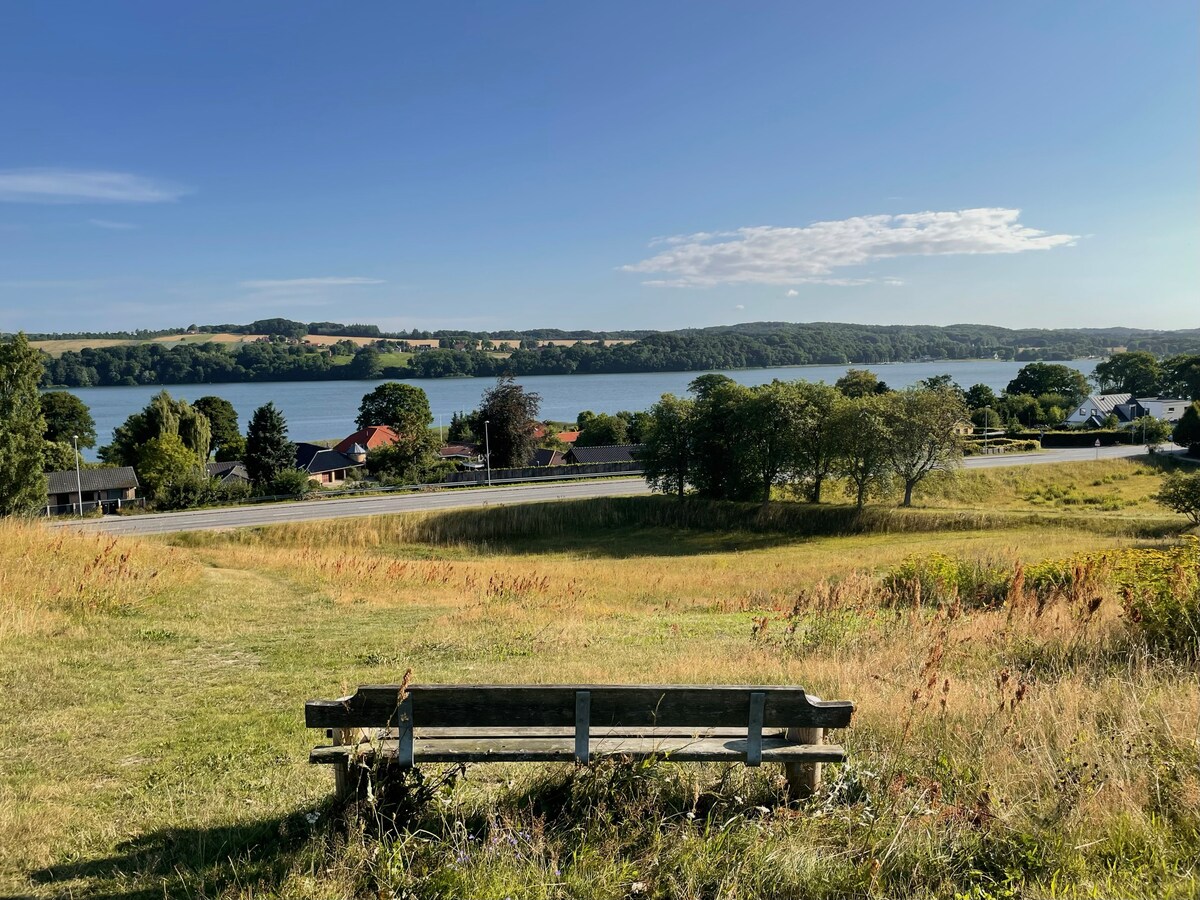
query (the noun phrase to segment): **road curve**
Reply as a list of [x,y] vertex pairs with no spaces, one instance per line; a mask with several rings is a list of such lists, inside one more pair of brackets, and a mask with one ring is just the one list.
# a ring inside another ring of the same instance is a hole
[[[626,478],[609,480],[557,482],[550,484],[529,484],[488,488],[473,488],[349,498],[280,503],[80,520],[60,519],[50,522],[51,527],[69,527],[87,531],[134,535],[228,529],[284,523],[391,514],[395,513],[507,505],[548,501],[648,494],[648,489],[641,479]],[[1128,457],[1144,453],[1144,448],[1137,446],[1121,446],[1100,449],[1088,448],[1055,449],[1038,453],[971,457],[963,461],[966,468],[987,468]]]
[[97,519],[52,521],[51,526],[119,534],[147,534],[226,529],[282,523],[380,515],[406,512],[506,505],[535,502],[644,494],[650,492],[642,479],[627,478],[618,480],[589,481],[446,490],[337,499],[302,501],[128,516],[110,516]]

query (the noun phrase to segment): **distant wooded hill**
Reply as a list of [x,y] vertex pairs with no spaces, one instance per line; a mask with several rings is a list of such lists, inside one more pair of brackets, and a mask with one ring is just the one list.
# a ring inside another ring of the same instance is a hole
[[[1159,355],[1200,352],[1200,328],[1170,331],[1126,328],[1066,329],[1010,329],[984,325],[921,326],[878,326],[837,323],[760,322],[672,331],[571,331],[556,329],[487,332],[443,331],[382,332],[375,326],[268,319],[244,325],[193,326],[171,332],[30,335],[31,340],[129,342],[116,345],[72,348],[46,359],[46,384],[71,386],[193,383],[383,377],[402,378],[548,374],[691,371],[817,364],[876,364],[926,359],[998,358],[1020,360],[1056,360],[1105,355],[1115,350],[1144,350]],[[264,335],[268,339],[244,342],[218,342],[217,335]],[[190,336],[188,340],[162,341],[169,334]]]

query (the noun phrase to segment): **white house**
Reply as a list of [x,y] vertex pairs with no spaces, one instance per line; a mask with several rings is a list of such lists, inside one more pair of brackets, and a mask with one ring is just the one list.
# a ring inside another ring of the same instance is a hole
[[1178,422],[1192,402],[1188,400],[1175,398],[1151,397],[1137,398],[1134,402],[1138,408],[1136,417],[1147,415],[1173,423]]
[[1065,423],[1072,426],[1083,426],[1088,425],[1099,426],[1108,415],[1116,415],[1120,421],[1127,422],[1136,417],[1131,415],[1130,404],[1133,399],[1130,393],[1110,394],[1097,394],[1090,395],[1071,411]]
[[1076,407],[1066,419],[1066,424],[1073,426],[1100,426],[1108,415],[1115,415],[1121,425],[1127,424],[1143,416],[1150,416],[1173,423],[1178,421],[1190,405],[1190,400],[1156,397],[1133,398],[1130,393],[1115,394],[1091,394]]

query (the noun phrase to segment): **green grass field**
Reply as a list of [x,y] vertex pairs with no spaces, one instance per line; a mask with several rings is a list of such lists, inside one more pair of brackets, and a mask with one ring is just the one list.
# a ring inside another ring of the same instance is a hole
[[[1118,585],[1127,560],[1149,560],[1185,599],[1194,588],[1194,556],[1166,557],[1184,526],[1148,501],[1157,479],[1128,464],[1098,463],[1017,473],[970,473],[925,495],[927,509],[901,514],[879,507],[850,534],[843,512],[778,504],[778,512],[637,498],[328,522],[134,541],[0,523],[0,894],[87,897],[747,898],[752,897],[1194,897],[1200,889],[1200,684],[1194,662],[1155,645]],[[399,830],[377,835],[370,816],[345,823],[331,806],[330,772],[307,764],[307,750],[324,738],[303,728],[304,700],[343,695],[361,683],[399,681],[410,667],[416,681],[790,683],[859,704],[854,726],[840,735],[852,762],[829,768],[821,795],[789,807],[772,767],[673,765],[478,765],[439,789],[439,767],[428,767],[428,799]],[[1126,504],[1113,512],[1085,502],[1054,506],[1029,499],[1072,481],[1081,497],[1116,491]],[[1063,585],[1047,592],[1045,572],[1066,573]],[[938,579],[957,560],[953,584]],[[1076,556],[1106,551],[1095,565]]]

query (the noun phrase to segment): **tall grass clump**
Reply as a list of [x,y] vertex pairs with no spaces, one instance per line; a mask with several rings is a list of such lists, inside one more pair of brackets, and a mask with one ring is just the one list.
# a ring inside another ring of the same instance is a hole
[[89,615],[119,613],[133,608],[151,596],[192,580],[198,571],[193,562],[180,552],[134,540],[99,534],[86,534],[64,528],[50,529],[40,524],[13,520],[0,520],[0,639],[50,631],[71,620],[85,619]]

